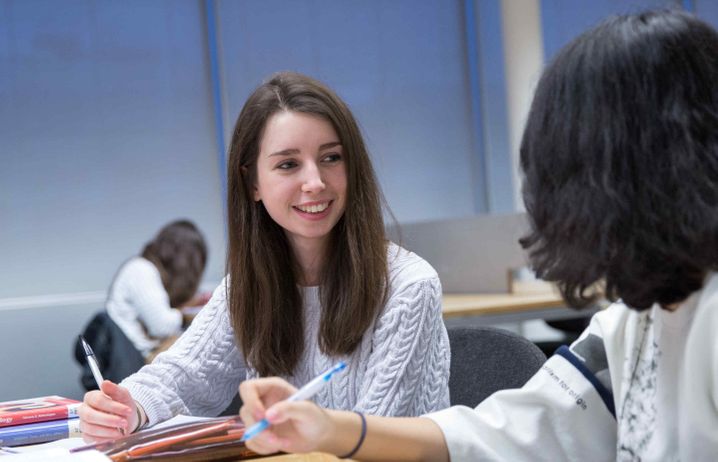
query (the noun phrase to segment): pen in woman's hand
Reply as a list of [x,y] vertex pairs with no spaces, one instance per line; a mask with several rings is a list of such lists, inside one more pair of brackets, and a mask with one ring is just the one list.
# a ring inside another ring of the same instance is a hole
[[[99,368],[94,352],[91,347],[87,342],[82,335],[78,335],[85,352],[87,361],[97,385],[101,391],[101,384],[103,383],[104,379]],[[127,432],[122,428],[117,428],[123,435]]]
[[[345,362],[340,362],[330,369],[313,379],[288,398],[287,401],[299,401],[309,399],[328,383],[332,376],[346,368]],[[247,429],[241,441],[246,441],[254,437],[269,427],[270,423],[265,417]]]
[[99,390],[101,389],[101,385],[104,380],[101,373],[95,357],[94,352],[91,347],[86,341],[82,335],[80,335],[79,338],[84,349],[86,356],[87,361],[97,385]]

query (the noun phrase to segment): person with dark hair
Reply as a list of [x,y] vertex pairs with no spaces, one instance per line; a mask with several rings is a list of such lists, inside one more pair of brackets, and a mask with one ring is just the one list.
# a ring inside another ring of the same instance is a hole
[[228,406],[243,380],[276,374],[299,386],[341,360],[347,364],[347,369],[315,397],[322,406],[389,416],[414,416],[448,407],[449,343],[441,312],[442,288],[435,270],[419,257],[386,240],[382,215],[382,196],[357,123],[345,103],[324,84],[298,73],[282,72],[270,78],[250,95],[238,117],[230,147],[228,170],[228,232],[227,277],[182,337],[152,363],[117,385],[105,380],[101,391],[88,392],[79,412],[84,439],[97,442],[119,436],[121,428],[129,431],[166,420],[176,414],[217,415]]
[[603,293],[615,303],[595,315],[587,329],[570,347],[562,347],[521,389],[498,391],[473,409],[457,406],[418,418],[394,419],[373,416],[357,418],[350,413],[323,409],[312,403],[283,401],[295,388],[277,377],[245,382],[239,387],[244,404],[240,414],[247,425],[265,416],[273,426],[246,444],[259,453],[324,451],[365,460],[508,460],[512,461],[639,460],[714,460],[718,451],[718,224],[718,32],[690,14],[678,11],[662,11],[614,17],[583,34],[565,47],[545,70],[536,91],[521,145],[521,164],[524,174],[523,193],[532,231],[521,241],[538,276],[557,283],[566,301],[578,307]]
[[131,258],[121,266],[110,287],[106,304],[108,315],[122,330],[139,352],[149,359],[161,345],[163,340],[178,335],[189,320],[189,316],[185,316],[180,308],[184,306],[192,306],[205,304],[208,298],[196,294],[207,262],[207,247],[202,234],[194,224],[187,220],[177,220],[164,226],[154,238],[146,244],[140,256]]

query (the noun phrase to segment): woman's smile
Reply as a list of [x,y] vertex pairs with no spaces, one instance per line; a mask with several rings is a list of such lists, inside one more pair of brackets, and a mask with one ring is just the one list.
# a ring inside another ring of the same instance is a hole
[[334,201],[330,200],[331,201],[316,202],[293,206],[296,212],[302,217],[309,220],[320,220],[328,216],[331,210],[331,207]]

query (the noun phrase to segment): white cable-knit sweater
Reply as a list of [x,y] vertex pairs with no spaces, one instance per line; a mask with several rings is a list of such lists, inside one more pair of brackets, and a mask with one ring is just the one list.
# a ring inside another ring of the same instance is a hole
[[[389,416],[414,416],[449,407],[448,387],[450,355],[448,336],[441,315],[441,287],[437,274],[427,261],[391,243],[388,249],[390,278],[388,300],[374,324],[368,329],[356,350],[346,357],[327,357],[319,349],[317,339],[321,310],[317,287],[303,288],[305,327],[305,351],[293,375],[284,378],[296,386],[302,385],[330,367],[340,358],[349,366],[314,397],[314,401],[323,407],[348,410],[358,410],[371,414]],[[244,379],[257,377],[256,371],[245,366],[229,320],[224,280],[189,328],[171,348],[157,357],[154,362],[121,382],[145,410],[151,425],[181,414],[214,416],[225,409],[237,392],[239,383]]]

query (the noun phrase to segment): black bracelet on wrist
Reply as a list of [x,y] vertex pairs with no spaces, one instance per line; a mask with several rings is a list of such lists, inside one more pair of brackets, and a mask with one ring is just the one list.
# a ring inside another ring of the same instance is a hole
[[142,412],[140,409],[140,405],[135,402],[137,416],[138,418],[138,422],[136,428],[130,432],[132,433],[136,432],[142,428],[143,424],[142,420],[143,420],[142,416]]
[[348,453],[346,455],[340,456],[340,459],[346,459],[350,458],[356,454],[362,445],[366,436],[367,428],[366,418],[363,413],[357,411],[353,411],[361,418],[361,433],[358,441],[355,447]]

